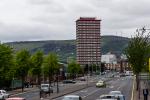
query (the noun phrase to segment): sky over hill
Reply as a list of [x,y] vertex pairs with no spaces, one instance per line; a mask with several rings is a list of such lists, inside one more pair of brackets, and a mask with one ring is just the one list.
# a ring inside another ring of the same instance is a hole
[[145,26],[149,28],[150,24],[150,20],[149,13],[148,13],[150,9],[149,3],[150,5],[150,0],[0,0],[0,13],[1,11],[0,20],[0,41],[4,42],[9,41],[18,41],[41,40],[58,40],[75,39],[75,21],[80,17],[97,17],[97,18],[102,20],[101,25],[101,34],[104,35],[115,35],[127,37],[131,37],[134,33],[136,29]]

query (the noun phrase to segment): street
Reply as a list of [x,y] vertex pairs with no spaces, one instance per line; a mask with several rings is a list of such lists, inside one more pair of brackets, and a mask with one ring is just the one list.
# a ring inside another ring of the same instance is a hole
[[[98,99],[100,95],[104,94],[108,94],[110,91],[114,90],[118,90],[120,91],[125,95],[126,99],[126,100],[130,100],[131,99],[132,89],[133,80],[131,76],[127,76],[125,77],[113,78],[105,83],[107,84],[106,88],[98,88],[94,85],[78,91],[71,93],[73,95],[78,95],[82,97],[83,99],[84,100],[94,100]],[[26,98],[28,100],[39,100],[39,89],[37,88],[35,89],[34,89],[30,91],[23,93],[21,93],[13,95],[13,96],[17,96]],[[64,89],[68,88],[72,86],[76,86],[75,87],[79,85],[86,84],[87,84],[87,81],[77,81],[77,83],[75,84],[65,84],[59,83],[59,89],[61,93],[62,91],[63,93]],[[91,77],[93,78],[89,78],[89,82],[96,82],[100,79],[97,77]],[[62,100],[63,96],[58,98],[52,99],[55,100]],[[52,88],[54,88],[54,92],[56,93],[56,85]],[[105,76],[103,76],[100,78],[106,80]],[[44,99],[47,100],[49,99]]]
[[[83,99],[84,100],[94,100],[98,99],[100,95],[104,94],[108,94],[110,91],[114,90],[118,90],[122,92],[125,96],[126,100],[130,100],[131,99],[132,89],[132,82],[133,82],[131,77],[129,76],[130,77],[126,76],[128,77],[123,77],[109,81],[108,83],[107,81],[107,87],[105,88],[96,88],[95,86],[84,89],[83,90],[72,93],[70,94],[73,95],[78,95],[82,97]],[[56,100],[62,100],[63,97],[59,97],[61,98],[53,99]]]

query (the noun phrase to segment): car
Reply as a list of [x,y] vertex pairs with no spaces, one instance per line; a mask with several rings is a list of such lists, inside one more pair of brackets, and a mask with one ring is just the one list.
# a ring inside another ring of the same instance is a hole
[[106,94],[107,95],[102,95],[101,94],[100,99],[96,99],[99,100],[125,100],[125,96],[123,95],[118,95]]
[[117,96],[118,95],[122,95],[121,91],[110,91],[109,94]]
[[79,80],[82,81],[86,81],[85,77],[80,77]]
[[30,82],[24,82],[24,87],[27,88],[31,87],[31,86]]
[[73,83],[74,85],[76,82],[72,80],[65,80],[64,79],[63,84]]
[[19,97],[12,97],[10,98],[5,99],[7,100],[27,100],[25,98]]
[[103,81],[101,80],[96,83],[96,87],[106,87],[106,83]]
[[82,100],[82,98],[80,96],[76,95],[67,95],[65,96],[64,96],[62,100]]
[[107,72],[102,72],[101,75],[105,75],[106,73]]
[[114,95],[106,94],[105,95],[101,95],[100,97],[101,98],[96,100],[118,100]]
[[123,95],[116,95],[115,98],[116,96],[117,100],[119,99],[120,100],[125,100],[125,96]]
[[5,99],[9,97],[9,94],[4,90],[0,90],[0,99]]
[[126,76],[123,72],[122,74],[121,72],[120,77],[125,77]]
[[41,84],[41,89],[40,87],[41,91],[40,89],[41,92],[50,93],[48,92],[53,93],[53,89],[52,86],[51,86],[48,84]]
[[119,75],[114,76],[117,78],[118,78],[121,76]]

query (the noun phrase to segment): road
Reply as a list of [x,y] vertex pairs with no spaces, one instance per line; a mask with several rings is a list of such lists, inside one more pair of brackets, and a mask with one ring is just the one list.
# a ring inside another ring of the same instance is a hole
[[[39,99],[40,95],[39,94],[39,90],[37,87],[36,89],[35,88],[31,89],[31,90],[27,92],[25,92],[21,93],[23,92],[15,94],[10,97],[17,97],[15,96],[19,97],[22,97],[27,99],[28,100],[35,100]],[[70,88],[70,86],[76,86],[88,83],[85,81],[75,81],[78,83],[74,84],[63,84],[61,81],[59,84],[59,92],[63,92],[65,90],[63,89]],[[56,94],[57,88],[56,83],[54,87],[53,85],[53,89]],[[92,80],[89,80],[90,83]]]
[[[80,95],[83,99],[84,100],[95,100],[102,94],[107,94],[109,91],[114,90],[121,90],[124,95],[126,96],[126,100],[130,100],[131,96],[132,84],[132,78],[130,77],[124,77],[120,78],[115,79],[117,78],[115,78],[110,81],[107,82],[107,87],[105,88],[96,88],[95,86],[89,87],[80,91],[78,91],[71,94],[73,94]],[[39,89],[34,89],[25,93],[20,93],[13,96],[16,96],[23,97],[27,99],[28,100],[39,100]],[[82,84],[87,84],[87,81],[83,82],[79,81],[78,80],[76,84],[64,84],[60,83],[59,86],[60,92],[63,92],[65,88],[67,88],[73,85],[77,86]],[[105,79],[105,77],[109,76],[108,74],[105,76],[98,77],[92,76],[94,77],[89,78],[89,82],[92,81],[98,81],[99,79],[100,78]],[[62,97],[58,98],[54,100],[62,100]],[[56,92],[56,86],[52,87],[54,88],[54,92]]]
[[[98,99],[100,95],[104,94],[108,94],[110,91],[114,90],[118,90],[122,92],[125,96],[126,100],[131,100],[132,91],[132,87],[133,81],[132,77],[128,76],[127,77],[123,77],[112,80],[108,82],[107,83],[107,87],[105,88],[97,88],[94,86],[87,88],[70,94],[73,95],[78,95],[82,97],[83,99],[84,100],[94,100]],[[62,100],[63,97],[59,97],[61,98],[53,99],[56,100]]]

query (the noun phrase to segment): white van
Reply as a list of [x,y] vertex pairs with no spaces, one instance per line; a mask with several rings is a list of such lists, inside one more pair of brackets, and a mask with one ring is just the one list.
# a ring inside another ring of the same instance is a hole
[[41,84],[41,91],[48,93],[49,92],[53,93],[53,91],[52,87],[48,84]]
[[80,96],[76,95],[68,95],[64,96],[65,97],[61,100],[82,100],[82,98]]

